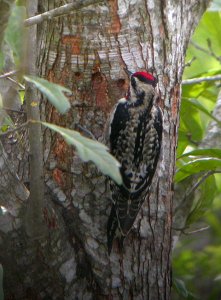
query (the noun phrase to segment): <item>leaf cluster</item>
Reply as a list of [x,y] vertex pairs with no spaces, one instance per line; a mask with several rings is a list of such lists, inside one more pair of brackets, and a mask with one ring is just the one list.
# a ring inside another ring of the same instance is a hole
[[[195,182],[197,188],[190,213],[187,219],[187,227],[191,224],[196,228],[200,228],[205,227],[205,221],[209,230],[187,236],[182,238],[174,254],[173,263],[173,271],[174,276],[173,285],[178,294],[174,294],[173,299],[199,299],[210,300],[219,299],[221,292],[220,283],[221,273],[220,268],[221,250],[220,246],[221,240],[220,204],[221,186],[221,148],[211,146],[205,149],[202,143],[207,134],[208,125],[216,126],[217,130],[221,129],[221,121],[213,114],[213,110],[216,104],[220,87],[220,81],[203,81],[202,83],[182,86],[182,95],[181,114],[177,155],[177,168],[175,176],[175,182],[180,184],[188,178]],[[184,74],[184,79],[199,78],[208,77],[221,74],[221,4],[214,0],[210,10],[205,13],[200,23],[193,36],[188,49],[186,57],[186,62],[192,61],[190,66],[186,67]]]

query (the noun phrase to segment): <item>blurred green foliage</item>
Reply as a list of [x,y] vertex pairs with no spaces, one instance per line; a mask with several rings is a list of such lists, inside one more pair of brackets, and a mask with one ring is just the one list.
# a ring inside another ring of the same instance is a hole
[[[23,22],[25,18],[26,13],[25,12],[26,10],[24,6],[13,5],[12,11],[9,20],[5,33],[4,39],[12,51],[13,53],[14,61],[17,66],[21,63],[23,54],[24,46],[24,42],[25,32],[23,24]],[[4,65],[4,55],[0,50],[0,71],[3,69]]]
[[[188,225],[194,224],[196,228],[204,227],[208,224],[211,228],[207,231],[201,232],[182,238],[178,244],[173,256],[173,280],[174,286],[178,294],[174,294],[173,299],[195,299],[212,300],[221,299],[221,205],[220,201],[221,189],[221,176],[217,174],[211,174],[199,187],[199,193],[194,201],[192,209],[187,221]],[[201,142],[205,135],[208,124],[215,118],[211,113],[215,106],[220,88],[220,82],[209,81],[198,84],[187,85],[183,85],[182,90],[182,95],[181,114],[179,132],[179,139],[177,151],[177,171],[175,179],[180,182],[185,178],[201,171],[204,163],[206,170],[221,171],[221,158],[218,151],[211,149],[203,152],[198,151],[192,152],[187,155],[182,155],[193,150],[198,150]],[[204,15],[193,36],[186,55],[186,63],[191,62],[185,69],[183,79],[197,78],[210,76],[221,74],[221,0],[214,0],[210,9]],[[25,17],[25,0],[17,0],[12,12],[5,35],[5,41],[13,52],[14,60],[17,66],[21,63],[23,54],[24,36],[23,21]],[[0,51],[0,71],[4,68],[4,55]],[[188,173],[183,174],[188,170]]]
[[[177,300],[182,299],[191,299],[214,300],[221,299],[221,212],[220,214],[221,205],[220,201],[221,195],[221,177],[218,173],[214,175],[211,171],[211,175],[198,187],[198,192],[194,201],[191,212],[187,219],[187,226],[191,226],[188,231],[209,226],[208,230],[185,236],[183,235],[176,248],[173,255],[173,284],[174,288],[178,293],[174,292],[173,299]],[[221,82],[209,81],[198,84],[183,85],[182,90],[182,96],[181,113],[177,154],[177,169],[175,180],[178,182],[195,173],[205,170],[221,171],[221,163],[220,150],[216,149],[200,150],[200,143],[205,136],[208,124],[213,120],[217,121],[212,114],[220,90]],[[186,63],[191,62],[185,69],[183,78],[186,79],[213,76],[221,73],[221,1],[214,1],[210,10],[205,13],[192,38],[186,56]],[[201,176],[205,175],[204,171]]]
[[5,39],[6,41],[9,45],[13,52],[15,58],[15,62],[19,63],[21,61],[24,44],[24,29],[23,22],[25,18],[25,7],[21,6],[16,6],[16,4],[13,8],[5,34]]

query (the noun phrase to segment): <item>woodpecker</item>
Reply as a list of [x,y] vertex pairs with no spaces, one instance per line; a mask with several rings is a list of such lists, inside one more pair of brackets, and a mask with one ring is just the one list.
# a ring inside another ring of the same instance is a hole
[[123,180],[123,185],[118,185],[110,179],[110,187],[112,199],[112,207],[107,226],[107,240],[108,252],[110,256],[113,241],[117,231],[120,235],[122,241],[129,232],[135,220],[140,208],[148,193],[156,169],[161,147],[162,133],[162,114],[161,110],[156,103],[157,95],[155,91],[157,80],[154,76],[145,71],[132,73],[128,71],[130,78],[130,84],[127,96],[119,100],[113,109],[105,128],[104,138],[107,145],[109,146],[110,152],[121,164],[120,172]]

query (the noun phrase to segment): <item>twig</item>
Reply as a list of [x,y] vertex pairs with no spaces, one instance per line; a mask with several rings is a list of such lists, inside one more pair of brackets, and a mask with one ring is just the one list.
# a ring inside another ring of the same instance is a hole
[[211,175],[217,172],[213,171],[209,171],[201,177],[200,180],[199,180],[192,185],[188,191],[187,189],[187,191],[184,195],[182,199],[183,199],[180,203],[180,204],[175,210],[175,214],[180,207],[186,200],[200,185],[201,184]]
[[221,75],[214,75],[216,76],[212,76],[206,77],[196,78],[184,80],[182,82],[183,85],[188,85],[195,84],[203,82],[212,81],[216,81],[221,80]]
[[195,183],[187,193],[185,196],[185,198],[187,197],[195,191],[208,177],[214,174],[214,171],[209,171],[201,177],[200,180]]
[[193,57],[192,59],[187,62],[184,66],[185,67],[190,67],[194,60],[195,62],[196,58],[197,57]]
[[0,79],[6,78],[15,74],[19,71],[15,70],[14,70],[9,72],[8,72],[2,75],[0,75]]
[[208,37],[207,42],[210,53],[211,57],[212,56],[221,63],[221,56],[217,56],[213,50],[212,47],[212,43],[210,39]]
[[5,107],[0,107],[0,112],[1,110],[8,111],[9,111],[22,114],[26,114],[26,112],[24,111],[14,109],[10,108],[3,106]]
[[25,90],[25,86],[20,83],[12,78],[11,77],[7,77],[7,79],[19,86],[21,89],[21,90]]
[[172,230],[179,231],[182,233],[184,233],[186,228],[186,227],[179,228],[177,227],[172,227]]
[[200,46],[199,45],[192,41],[189,43],[191,44],[197,49],[213,57],[220,62],[221,62],[221,57],[217,56],[212,49],[211,44],[211,42],[208,38],[207,42],[209,50],[206,49]]
[[193,234],[207,230],[211,227],[209,226],[207,226],[193,231],[185,232],[186,231],[182,232],[187,235]]
[[210,54],[209,50],[206,49],[200,46],[194,42],[192,41],[190,41],[190,45],[191,44],[197,49],[209,55],[210,55]]
[[207,230],[211,227],[209,226],[207,226],[196,230],[187,232],[185,230],[189,227],[178,228],[172,227],[173,230],[178,231],[179,231],[183,234],[188,235],[193,234]]
[[95,136],[87,129],[80,125],[81,124],[76,124],[77,129],[78,128],[84,133],[94,140],[96,140]]
[[38,24],[44,21],[49,20],[55,17],[57,17],[63,15],[70,14],[70,11],[80,9],[87,6],[97,4],[103,2],[102,0],[78,0],[73,3],[67,4],[54,9],[35,16],[29,18],[24,21],[24,26],[31,26],[35,24]]
[[5,78],[11,81],[16,84],[22,89],[24,90],[25,88],[24,86],[9,76],[15,75],[18,71],[16,70],[12,70],[14,71],[10,71],[2,75],[0,75],[0,79],[4,79]]
[[16,128],[8,130],[9,131],[4,132],[0,132],[0,137],[3,136],[7,136],[7,135],[15,133],[15,132],[20,130],[27,126],[30,122],[31,121],[26,121],[25,123],[21,124],[21,125],[16,127]]

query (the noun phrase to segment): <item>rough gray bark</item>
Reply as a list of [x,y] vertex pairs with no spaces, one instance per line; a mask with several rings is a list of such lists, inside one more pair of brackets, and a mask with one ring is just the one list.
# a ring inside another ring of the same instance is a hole
[[[90,164],[83,164],[70,147],[66,145],[60,137],[45,130],[44,135],[44,146],[45,179],[48,189],[46,196],[48,206],[44,211],[44,217],[49,230],[47,240],[36,242],[34,247],[26,237],[21,225],[15,233],[12,229],[5,237],[0,230],[2,240],[0,253],[5,271],[5,284],[7,296],[16,295],[17,299],[34,299],[38,296],[42,299],[50,298],[58,299],[170,299],[171,267],[170,263],[171,247],[172,201],[172,180],[174,172],[180,97],[180,86],[186,48],[191,34],[205,9],[208,1],[148,1],[111,0],[73,12],[68,16],[57,18],[39,26],[39,54],[38,65],[43,76],[50,80],[67,86],[73,90],[73,96],[70,100],[72,105],[71,112],[63,118],[46,102],[41,102],[42,117],[54,123],[72,128],[78,123],[92,131],[97,138],[101,136],[107,115],[112,105],[125,93],[128,81],[122,68],[126,67],[132,71],[146,69],[152,72],[159,80],[158,91],[162,108],[164,112],[164,135],[161,158],[150,196],[144,204],[133,229],[125,242],[124,253],[120,253],[116,242],[112,254],[108,258],[106,246],[106,225],[111,204],[105,178]],[[63,1],[40,0],[39,5],[42,12],[63,4]],[[12,243],[19,239],[24,245],[9,250]],[[13,254],[13,268],[9,258]]]
[[[14,168],[13,167],[5,151],[4,151],[2,143],[0,143],[0,170],[1,174],[0,189],[0,206],[4,207],[9,211],[11,216],[18,218],[19,211],[21,208],[21,204],[28,198],[29,194],[28,190],[26,188],[19,179]],[[2,226],[2,222],[5,216],[3,215],[1,218],[1,229],[4,233],[4,226]],[[11,230],[9,228],[5,228],[6,232]],[[15,223],[20,223],[20,221],[17,220]]]

